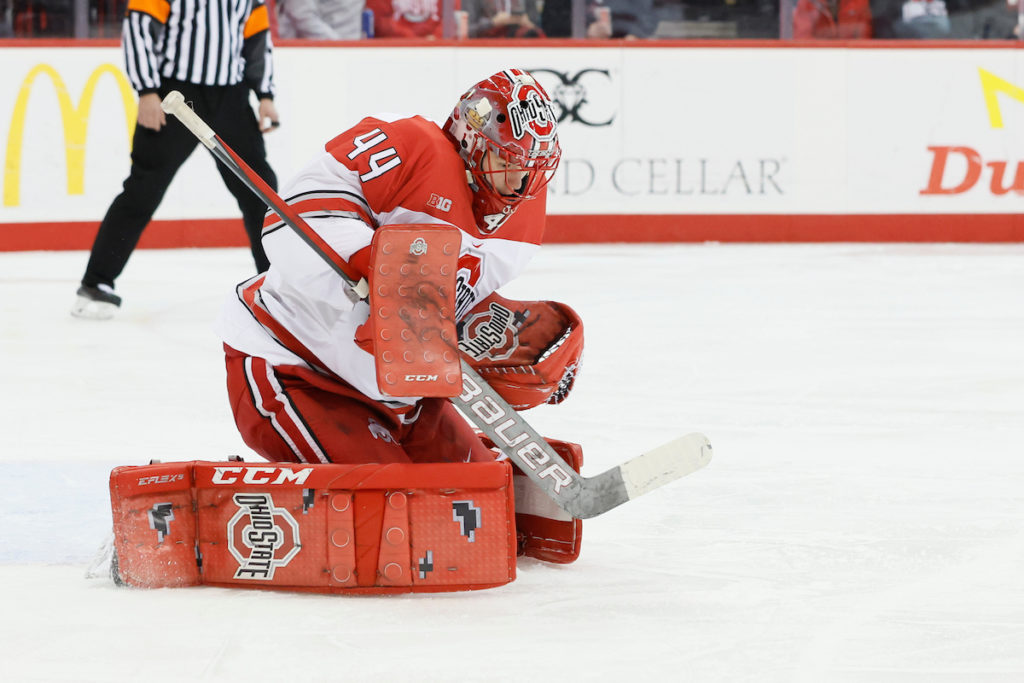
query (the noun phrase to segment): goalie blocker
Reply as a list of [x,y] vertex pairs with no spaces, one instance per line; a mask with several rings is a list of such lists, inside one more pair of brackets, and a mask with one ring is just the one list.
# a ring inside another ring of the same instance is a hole
[[474,305],[457,327],[454,321],[457,261],[459,253],[459,231],[447,226],[413,224],[384,226],[374,232],[370,257],[368,320],[357,330],[356,343],[374,357],[378,389],[387,396],[457,396],[463,388],[457,353],[465,353],[471,365],[514,409],[523,410],[544,403],[560,403],[571,391],[581,359],[584,340],[582,319],[566,304],[550,301],[514,301],[494,292]]
[[[456,591],[495,587],[514,581],[517,552],[553,562],[570,562],[578,557],[582,523],[565,515],[524,477],[515,477],[519,491],[513,496],[512,469],[507,462],[446,464],[324,465],[194,462],[119,467],[111,472],[110,486],[115,542],[114,581],[147,588],[205,585],[279,589],[327,593],[391,593]],[[553,443],[577,467],[582,454],[576,444]]]

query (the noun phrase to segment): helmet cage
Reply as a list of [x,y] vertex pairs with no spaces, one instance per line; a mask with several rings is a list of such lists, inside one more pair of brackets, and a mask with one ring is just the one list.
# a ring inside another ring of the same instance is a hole
[[[561,150],[556,145],[554,151],[544,156],[527,156],[510,146],[502,146],[480,134],[481,143],[478,150],[470,159],[469,168],[475,182],[484,191],[491,193],[494,199],[506,205],[513,205],[519,202],[537,197],[550,181],[560,161]],[[503,167],[491,168],[492,164],[486,162],[486,157],[489,151],[506,163]],[[499,192],[493,178],[498,175],[503,175],[503,185],[511,191],[505,193]],[[515,182],[516,175],[525,172],[520,182]]]

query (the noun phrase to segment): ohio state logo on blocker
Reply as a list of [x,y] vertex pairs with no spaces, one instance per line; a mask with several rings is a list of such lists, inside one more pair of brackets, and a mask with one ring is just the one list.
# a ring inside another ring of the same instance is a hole
[[302,550],[298,525],[287,509],[276,507],[270,494],[234,494],[232,500],[240,508],[227,523],[227,543],[229,551],[240,565],[233,575],[235,579],[273,580],[276,569],[286,566]]

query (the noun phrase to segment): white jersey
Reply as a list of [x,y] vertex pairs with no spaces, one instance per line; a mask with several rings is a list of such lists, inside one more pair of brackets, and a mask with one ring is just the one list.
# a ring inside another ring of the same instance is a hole
[[[525,203],[492,235],[484,235],[475,224],[465,166],[451,141],[436,124],[418,116],[393,119],[370,117],[335,138],[280,193],[334,254],[364,276],[369,269],[369,247],[375,228],[386,225],[416,224],[454,226],[460,230],[462,241],[456,281],[456,319],[461,319],[472,306],[520,274],[538,249],[543,231],[545,203],[542,197]],[[368,319],[369,308],[365,300],[353,305],[346,295],[343,280],[317,252],[271,211],[265,223],[262,241],[271,264],[267,272],[241,283],[224,307],[215,329],[227,345],[247,355],[264,358],[273,365],[301,365],[342,379],[361,393],[402,413],[419,399],[384,396],[377,387],[374,357],[355,343],[356,330]]]

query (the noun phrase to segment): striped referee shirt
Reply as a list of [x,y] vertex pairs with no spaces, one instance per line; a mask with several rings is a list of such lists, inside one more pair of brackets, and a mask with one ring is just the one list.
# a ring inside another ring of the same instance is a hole
[[271,42],[268,13],[264,0],[129,0],[123,26],[122,39],[128,77],[140,95],[159,90],[163,78],[210,86],[229,86],[245,81],[261,98],[274,96]]

